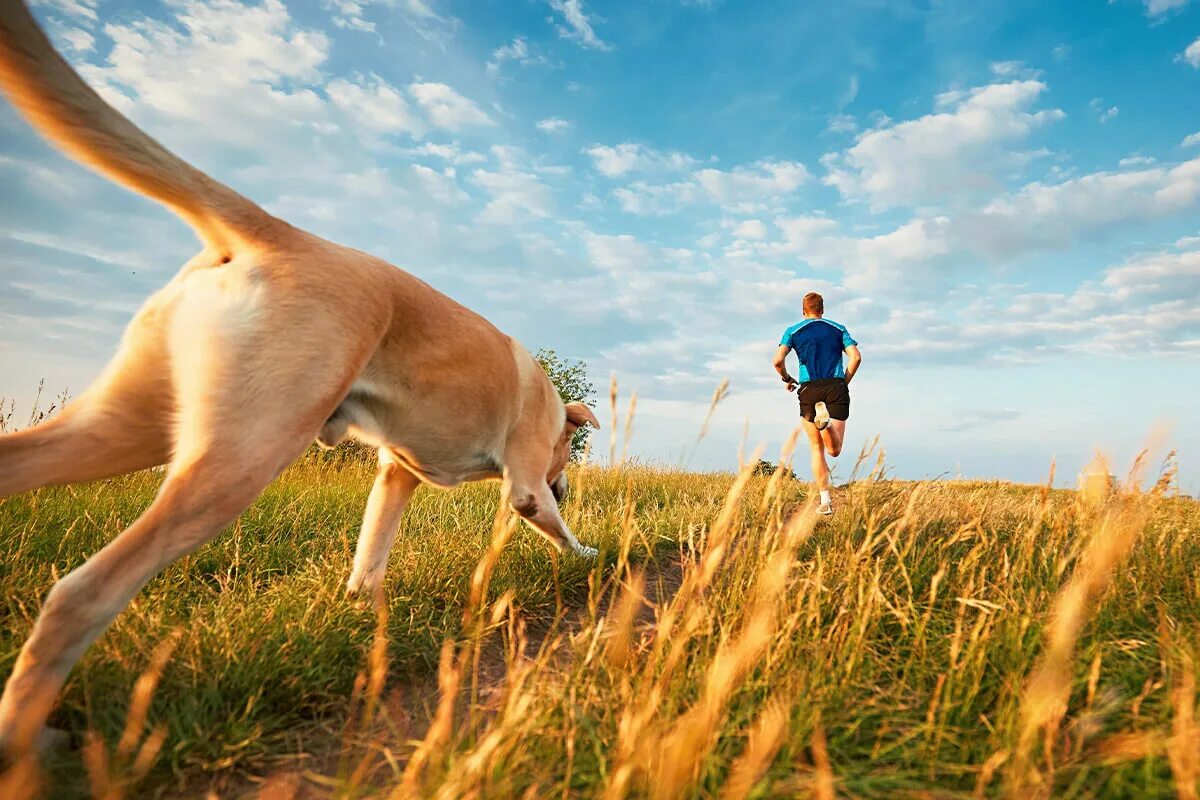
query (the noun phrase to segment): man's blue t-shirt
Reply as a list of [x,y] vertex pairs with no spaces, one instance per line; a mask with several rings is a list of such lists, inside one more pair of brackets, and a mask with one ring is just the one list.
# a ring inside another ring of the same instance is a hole
[[796,353],[800,363],[798,378],[800,383],[816,380],[844,377],[842,354],[845,349],[857,344],[843,325],[825,318],[807,318],[785,330],[780,343],[789,347]]

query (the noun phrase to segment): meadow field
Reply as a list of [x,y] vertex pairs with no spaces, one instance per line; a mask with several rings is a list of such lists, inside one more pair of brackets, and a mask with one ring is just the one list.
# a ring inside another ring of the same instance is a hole
[[[958,481],[906,482],[887,479],[872,456],[835,495],[839,512],[830,522],[815,519],[804,483],[776,474],[700,474],[639,467],[575,467],[563,514],[582,540],[602,550],[596,563],[553,554],[536,534],[498,511],[497,485],[418,491],[401,525],[381,606],[342,596],[373,465],[341,450],[309,454],[285,473],[231,530],[153,580],[75,669],[51,722],[77,736],[76,747],[44,762],[38,790],[27,773],[8,773],[5,797],[303,797],[565,798],[968,797],[1196,797],[1200,736],[1195,716],[1195,663],[1200,625],[1200,507],[1150,469],[1141,487],[1100,499],[1044,487]],[[48,587],[138,516],[161,479],[152,471],[89,485],[45,489],[0,501],[0,675],[7,675]]]

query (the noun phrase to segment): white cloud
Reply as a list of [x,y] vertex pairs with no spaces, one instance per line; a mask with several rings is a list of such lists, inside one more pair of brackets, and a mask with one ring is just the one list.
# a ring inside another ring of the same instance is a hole
[[991,73],[1000,79],[1033,78],[1040,77],[1041,71],[1029,68],[1023,61],[1017,60],[1008,60],[992,62],[989,66]]
[[499,75],[505,62],[512,62],[524,66],[547,67],[560,66],[542,53],[535,52],[523,36],[516,36],[511,43],[501,46],[493,50],[491,58],[487,64],[487,71],[492,75]]
[[810,216],[775,219],[783,240],[754,245],[753,252],[769,256],[799,257],[816,267],[840,270],[848,287],[866,292],[885,290],[902,294],[933,296],[943,291],[954,274],[990,262],[1006,263],[1027,253],[1068,248],[1082,237],[1112,232],[1126,226],[1183,214],[1200,207],[1200,158],[1179,165],[1096,173],[1052,184],[1031,183],[978,209],[953,215],[919,216],[881,235],[849,236],[834,219]]
[[763,208],[765,202],[791,194],[809,178],[810,174],[802,163],[785,161],[763,161],[748,165],[741,165],[727,171],[711,168],[695,170],[684,180],[666,184],[651,184],[645,181],[638,181],[613,191],[613,195],[627,213],[642,215],[662,215],[674,213],[686,206],[704,202],[720,204],[730,213],[752,213]]
[[333,19],[335,25],[340,28],[348,30],[356,30],[366,32],[376,32],[376,24],[365,19],[363,15],[369,0],[327,0],[327,5],[335,12]]
[[1152,166],[1157,163],[1157,159],[1151,156],[1147,156],[1135,154],[1130,156],[1125,157],[1119,160],[1118,165],[1121,169]]
[[860,291],[878,290],[884,287],[918,293],[939,291],[938,283],[932,279],[943,266],[941,259],[952,252],[947,233],[949,219],[945,217],[912,220],[887,233],[860,238],[842,234],[837,223],[825,217],[777,218],[776,225],[783,234],[783,242],[765,246],[766,253],[794,254],[816,267],[842,271],[847,286]]
[[61,38],[67,43],[72,50],[78,53],[84,53],[92,50],[96,41],[93,36],[87,32],[79,28],[68,28],[60,34]]
[[1145,9],[1148,16],[1158,16],[1173,10],[1181,8],[1187,4],[1190,0],[1144,0]]
[[1141,257],[1121,266],[1107,270],[1102,285],[1111,292],[1115,300],[1124,302],[1136,298],[1150,298],[1163,301],[1177,299],[1200,301],[1200,248],[1178,253],[1164,252]]
[[1187,47],[1181,57],[1193,67],[1200,68],[1200,37],[1199,37]]
[[398,90],[376,75],[353,82],[340,78],[333,79],[326,85],[326,92],[335,105],[365,131],[375,134],[407,134],[419,139],[426,133],[427,127],[424,120],[418,115]]
[[1174,166],[1095,173],[1054,184],[1032,183],[1015,193],[992,202],[976,213],[959,219],[960,236],[976,250],[998,258],[1040,247],[1062,247],[1072,243],[1081,234],[1129,223],[1168,217],[1200,206],[1200,158]]
[[[193,0],[176,7],[174,24],[145,18],[103,26],[113,45],[104,64],[80,64],[81,74],[110,102],[187,154],[194,148],[208,150],[215,145],[231,145],[246,151],[261,152],[262,141],[282,142],[303,133],[306,126],[328,124],[326,101],[309,87],[321,79],[319,68],[326,60],[331,44],[323,33],[296,27],[280,1],[270,0],[256,6]],[[237,125],[212,123],[232,119],[239,121]]]
[[90,23],[98,22],[97,10],[98,0],[36,0],[35,4],[51,8],[69,17]]
[[664,152],[636,143],[626,142],[615,146],[595,145],[583,151],[592,157],[596,170],[607,177],[617,177],[631,172],[680,171],[688,169],[696,163],[695,159],[684,153],[677,151]]
[[1119,113],[1119,108],[1116,106],[1110,106],[1106,108],[1102,98],[1093,98],[1089,103],[1089,108],[1096,114],[1099,121],[1102,124],[1116,117]]
[[434,157],[456,165],[479,163],[486,161],[486,155],[473,151],[463,151],[457,143],[446,144],[434,143],[425,143],[419,146],[401,151],[405,155],[424,157]]
[[823,160],[829,170],[824,182],[837,188],[847,199],[866,199],[876,208],[941,201],[948,197],[976,194],[995,187],[997,175],[1011,173],[1024,165],[1036,154],[1008,149],[1037,129],[1064,116],[1061,110],[1031,110],[1047,85],[1037,80],[1022,80],[939,94],[936,105],[943,110],[909,121],[893,124],[889,122],[859,135],[855,144],[841,154],[830,154]]
[[857,98],[859,91],[859,78],[857,74],[851,74],[847,87],[843,93],[839,96],[837,101],[839,109],[843,108],[851,103]]
[[1186,137],[1181,143],[1181,147],[1188,147],[1200,145],[1200,131],[1199,131]]
[[628,234],[612,235],[605,235],[584,231],[582,237],[585,249],[591,262],[603,271],[612,273],[647,272],[656,265],[656,259],[649,247]]
[[571,127],[571,123],[566,120],[556,117],[550,117],[538,121],[536,124],[537,129],[546,133],[563,133]]
[[83,28],[68,24],[55,17],[49,17],[45,21],[49,33],[54,44],[60,50],[82,55],[94,49],[95,43],[95,37]]
[[556,27],[561,37],[575,41],[585,48],[604,50],[611,50],[611,46],[598,38],[592,26],[591,21],[583,8],[582,0],[549,0],[549,6],[563,16],[566,26],[555,22]]
[[749,219],[743,221],[733,228],[732,233],[734,236],[742,239],[759,240],[767,238],[768,232],[764,223],[757,219]]
[[438,15],[424,0],[325,0],[325,5],[334,12],[333,19],[335,25],[341,29],[377,33],[376,23],[366,19],[365,14],[368,7],[378,4],[399,12],[418,35],[430,41],[442,42],[454,33],[461,23],[456,17]]
[[702,169],[693,173],[693,179],[715,200],[722,203],[752,200],[763,195],[772,196],[791,194],[811,177],[804,164],[787,161],[761,161],[749,166],[739,166],[730,171],[724,171],[713,168]]
[[930,310],[890,312],[888,320],[870,334],[876,343],[872,348],[888,361],[971,362],[1033,362],[1063,352],[1142,357],[1200,354],[1200,317],[1193,312],[1200,299],[1200,250],[1181,253],[1154,253],[1102,271],[1099,281],[1085,281],[1068,292],[1032,292],[994,287],[964,305],[959,314],[939,315]]
[[433,125],[453,131],[458,131],[465,127],[478,126],[492,126],[496,123],[472,101],[459,94],[451,87],[443,83],[429,82],[410,84],[409,91],[424,110]]
[[457,206],[467,201],[470,197],[457,185],[455,169],[447,168],[440,172],[425,166],[415,164],[410,166],[417,178],[423,194],[446,206]]
[[477,170],[472,174],[472,181],[490,194],[492,198],[477,218],[479,222],[494,225],[509,225],[531,218],[545,218],[551,216],[554,206],[552,192],[535,174],[503,168],[497,171]]
[[840,113],[830,116],[828,120],[827,131],[838,134],[855,133],[858,129],[858,125],[854,116],[849,114]]

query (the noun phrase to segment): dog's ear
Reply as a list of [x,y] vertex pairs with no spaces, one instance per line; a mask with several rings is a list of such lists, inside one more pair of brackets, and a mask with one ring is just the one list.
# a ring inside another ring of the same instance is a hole
[[601,426],[596,417],[590,408],[584,404],[579,402],[572,402],[565,405],[567,419],[577,427],[581,427],[584,423],[588,423],[598,430]]

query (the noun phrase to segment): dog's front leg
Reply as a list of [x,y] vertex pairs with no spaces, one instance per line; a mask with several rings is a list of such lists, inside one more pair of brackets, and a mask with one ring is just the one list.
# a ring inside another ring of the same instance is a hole
[[378,472],[369,497],[355,554],[353,569],[347,584],[347,595],[363,594],[373,596],[381,590],[389,555],[403,511],[419,482],[417,477],[398,463],[388,450],[380,447]]
[[512,509],[559,550],[567,549],[581,557],[592,558],[599,554],[597,550],[578,541],[560,515],[557,499],[544,477],[544,470],[524,468],[519,462],[506,469],[505,481],[508,485],[509,501]]

